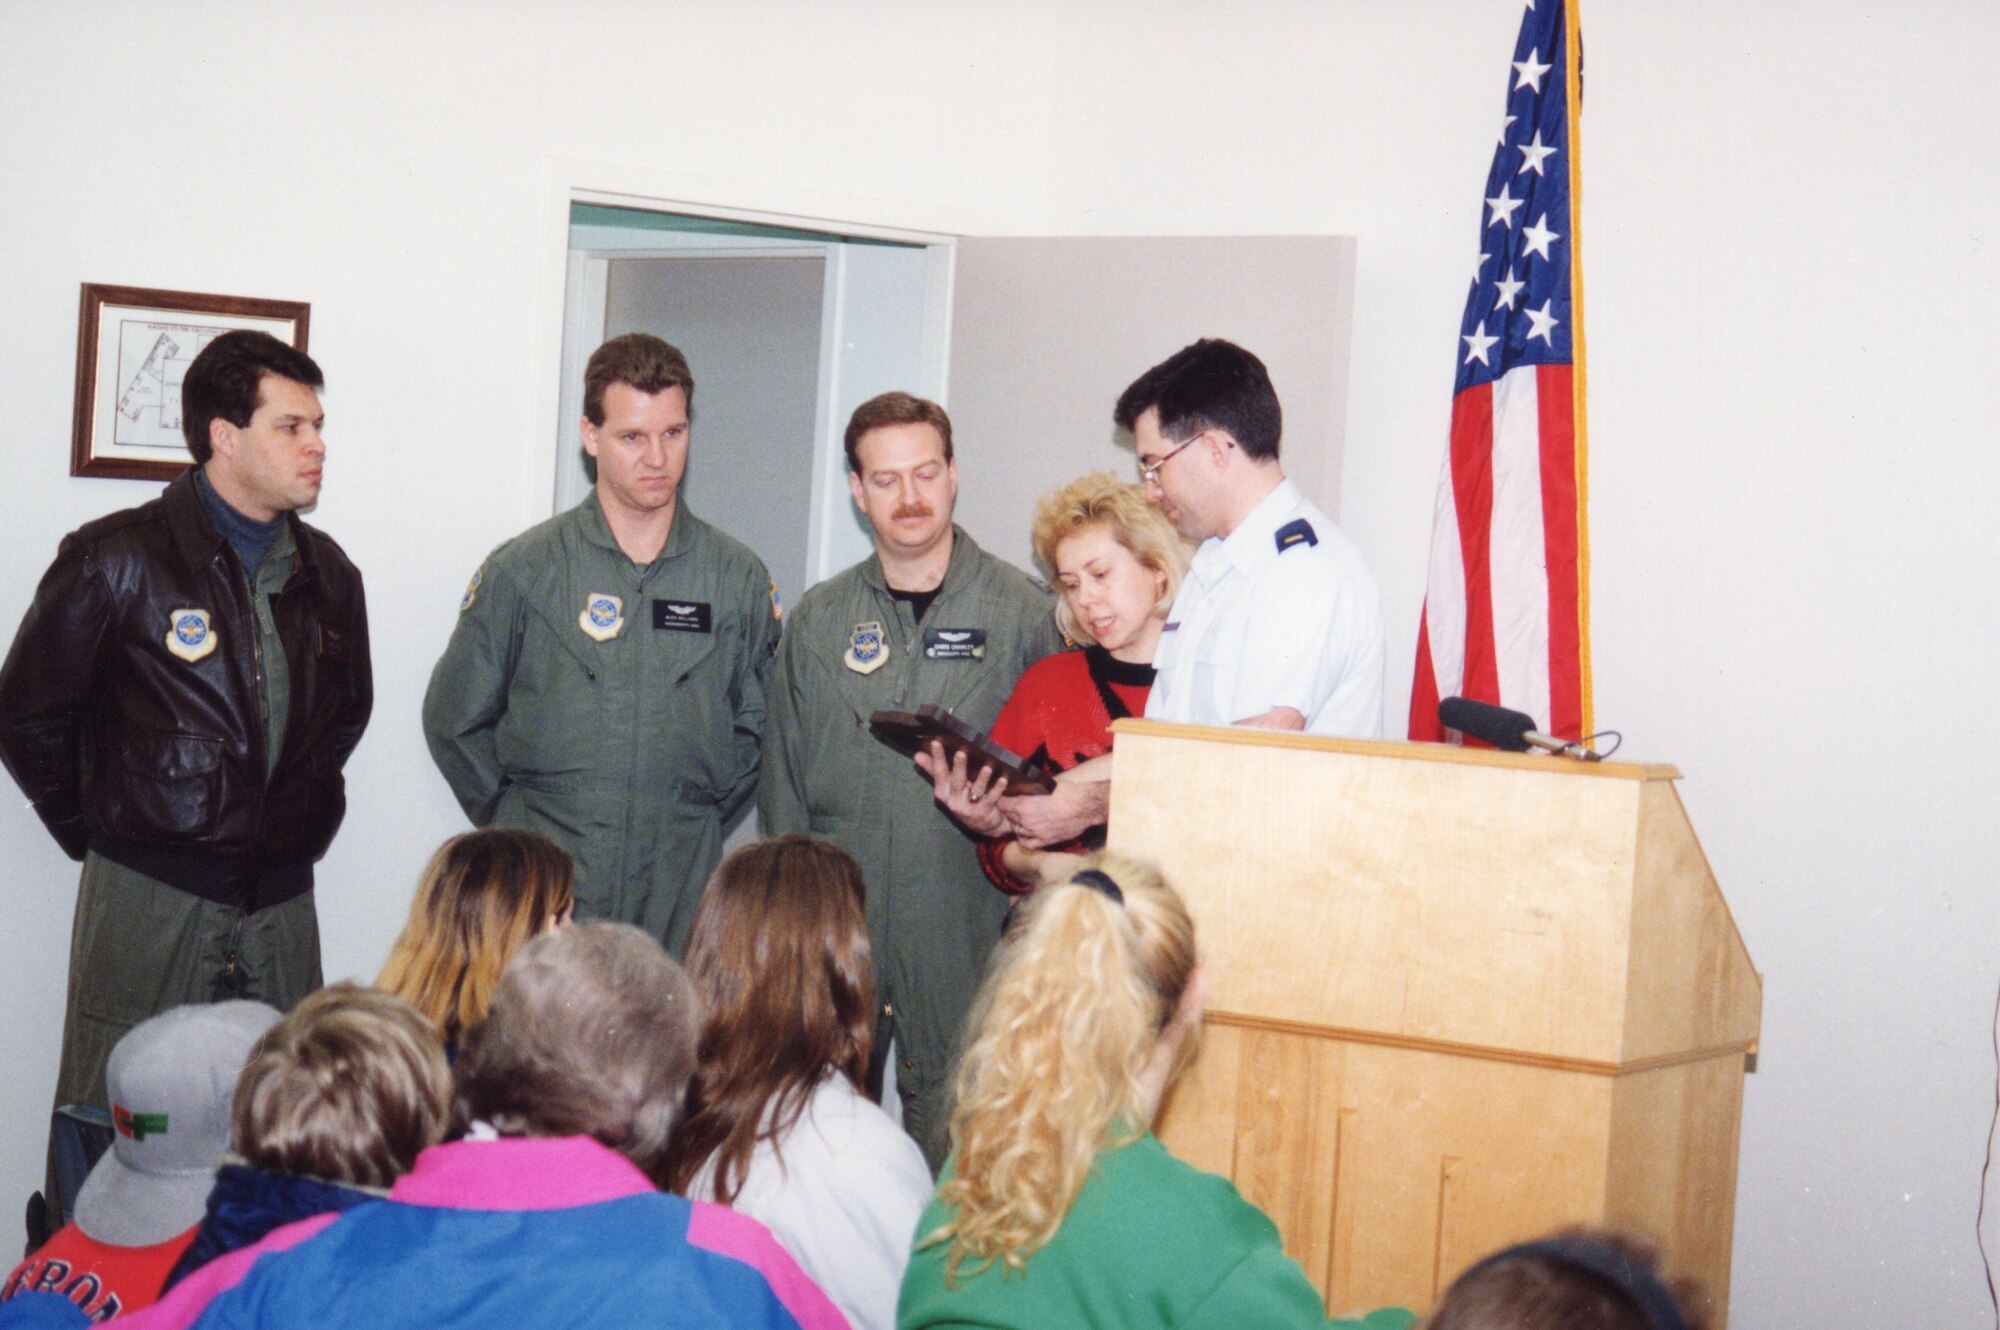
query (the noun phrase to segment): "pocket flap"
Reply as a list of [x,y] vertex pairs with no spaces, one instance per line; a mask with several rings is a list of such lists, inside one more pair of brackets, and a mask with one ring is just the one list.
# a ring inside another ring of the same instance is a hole
[[121,760],[128,770],[162,780],[178,780],[214,771],[221,765],[224,740],[199,736],[172,734],[128,738],[120,747]]

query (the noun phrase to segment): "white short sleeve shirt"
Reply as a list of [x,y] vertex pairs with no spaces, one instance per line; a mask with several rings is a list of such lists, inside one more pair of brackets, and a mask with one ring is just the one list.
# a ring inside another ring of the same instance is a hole
[[1227,725],[1287,706],[1306,716],[1308,733],[1373,739],[1382,735],[1384,644],[1377,586],[1357,547],[1289,480],[1281,482],[1227,538],[1203,541],[1178,592],[1155,657],[1156,680],[1147,704],[1147,718],[1195,724]]
[[[830,1072],[816,1088],[804,1112],[775,1149],[770,1141],[758,1141],[733,1208],[762,1222],[858,1330],[894,1330],[897,1299],[920,1216],[934,1186],[922,1152],[884,1110],[853,1089],[843,1076]],[[687,1194],[693,1199],[714,1200],[714,1157],[692,1179]]]

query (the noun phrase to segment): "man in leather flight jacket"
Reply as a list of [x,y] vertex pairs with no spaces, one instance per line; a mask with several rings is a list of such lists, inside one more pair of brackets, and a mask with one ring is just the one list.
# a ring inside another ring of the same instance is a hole
[[322,983],[312,866],[327,848],[345,813],[342,767],[363,733],[373,700],[362,578],[337,545],[292,512],[317,500],[324,459],[319,369],[307,355],[263,333],[233,332],[214,338],[189,367],[182,389],[183,428],[196,463],[152,502],[93,521],[63,539],[0,669],[0,756],[64,852],[84,862],[75,918],[57,1102],[105,1103],[104,1063],[117,1039],[141,1019],[178,1004],[249,995],[286,1008]]

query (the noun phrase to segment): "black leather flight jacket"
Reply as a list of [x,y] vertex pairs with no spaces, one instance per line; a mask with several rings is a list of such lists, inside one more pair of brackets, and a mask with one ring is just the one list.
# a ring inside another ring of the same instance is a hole
[[[360,739],[373,704],[364,590],[359,572],[331,538],[291,516],[298,561],[272,606],[289,668],[289,703],[282,749],[274,767],[267,760],[254,615],[241,562],[207,517],[190,468],[152,502],[96,520],[64,538],[0,670],[0,756],[64,851],[80,860],[87,848],[188,892],[251,910],[303,893],[345,813],[343,765]],[[177,621],[187,630],[172,647]]]

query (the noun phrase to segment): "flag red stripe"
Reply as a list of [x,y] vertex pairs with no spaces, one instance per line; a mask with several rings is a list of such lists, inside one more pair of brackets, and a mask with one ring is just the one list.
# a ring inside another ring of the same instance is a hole
[[1498,702],[1499,686],[1492,603],[1490,548],[1493,493],[1492,453],[1493,399],[1491,384],[1477,384],[1458,394],[1453,403],[1450,450],[1453,495],[1458,521],[1466,606],[1464,662],[1458,695]]
[[1438,742],[1444,738],[1444,730],[1438,719],[1437,709],[1440,699],[1430,648],[1426,606],[1425,613],[1420,617],[1415,674],[1412,689],[1408,733],[1411,740]]
[[1537,367],[1541,481],[1545,555],[1549,602],[1548,634],[1550,707],[1549,733],[1570,740],[1582,739],[1582,682],[1578,665],[1580,658],[1580,572],[1574,416],[1573,370],[1570,365],[1551,364]]

